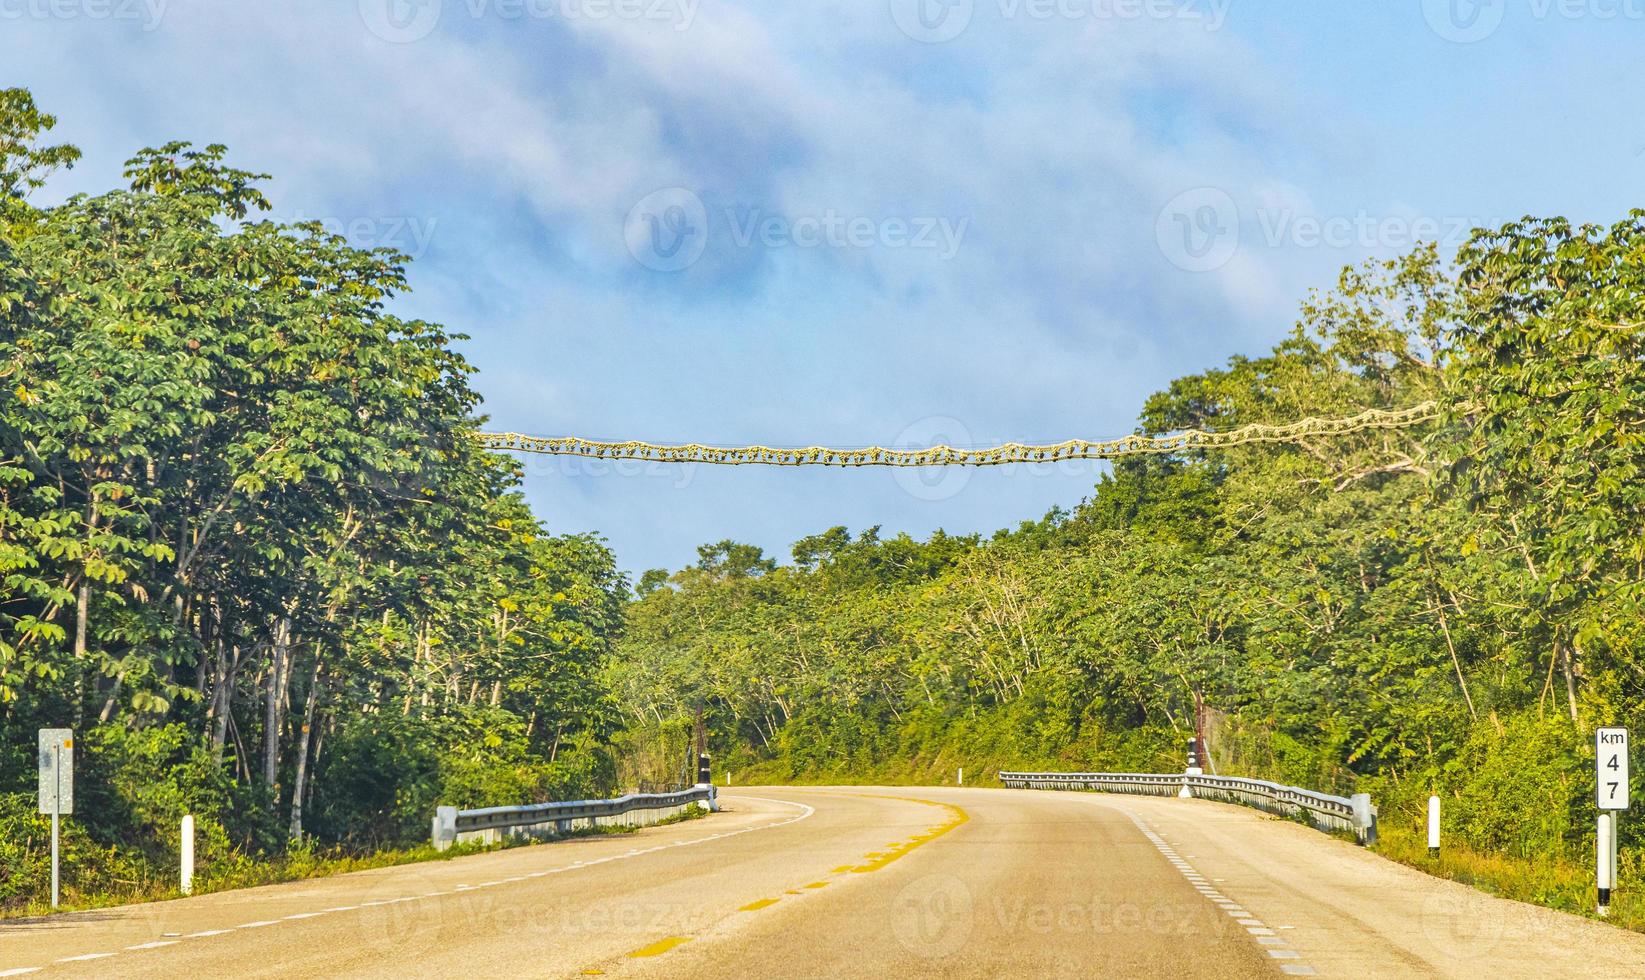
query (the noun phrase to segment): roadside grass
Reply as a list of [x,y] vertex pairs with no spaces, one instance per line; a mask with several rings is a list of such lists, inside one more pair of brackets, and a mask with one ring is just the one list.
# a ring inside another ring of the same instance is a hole
[[1381,856],[1437,877],[1450,879],[1492,895],[1592,918],[1634,931],[1645,932],[1645,865],[1636,854],[1619,854],[1619,888],[1612,892],[1609,916],[1600,920],[1596,913],[1595,871],[1592,862],[1579,862],[1562,855],[1531,859],[1499,853],[1478,851],[1457,844],[1445,844],[1437,858],[1429,855],[1423,834],[1384,828],[1372,850]]
[[[340,848],[323,850],[312,846],[295,846],[285,854],[265,859],[240,858],[231,864],[197,868],[193,896],[426,862],[447,861],[458,857],[580,838],[625,835],[637,832],[639,827],[608,826],[577,829],[548,839],[511,838],[497,844],[461,843],[439,852],[430,843],[408,848],[392,848],[364,854],[350,853]],[[65,879],[60,907],[54,912],[44,898],[25,903],[0,909],[0,921],[185,898],[174,881],[129,880],[129,890],[94,893],[79,892]],[[687,810],[648,826],[667,826],[709,816],[707,808],[693,803]]]

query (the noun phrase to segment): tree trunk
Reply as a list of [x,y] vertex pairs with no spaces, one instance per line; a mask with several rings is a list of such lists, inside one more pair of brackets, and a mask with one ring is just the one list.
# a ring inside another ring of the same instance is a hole
[[106,698],[105,703],[99,715],[99,724],[106,724],[112,715],[117,703],[118,695],[125,676],[125,671],[121,670],[116,675]]
[[288,672],[288,645],[290,625],[289,619],[282,617],[275,622],[265,707],[264,756],[264,781],[273,787],[278,775],[279,753],[283,705]]
[[[227,656],[223,640],[220,634],[215,643],[215,661],[211,708],[207,715],[213,723],[212,742],[215,761],[221,766],[228,733],[228,722],[232,704],[232,694]],[[235,655],[237,660],[239,655],[236,648]]]
[[76,595],[76,622],[73,655],[78,665],[82,663],[87,651],[87,644],[90,588],[89,580],[83,572]]
[[1572,649],[1575,645],[1574,642],[1565,646],[1563,652],[1563,673],[1566,686],[1570,719],[1575,723],[1578,719],[1578,708],[1573,667]]
[[308,756],[316,706],[322,694],[320,683],[321,670],[320,659],[316,652],[299,738],[299,753],[296,766],[291,802],[290,838],[301,842],[303,835],[303,802],[308,769]]

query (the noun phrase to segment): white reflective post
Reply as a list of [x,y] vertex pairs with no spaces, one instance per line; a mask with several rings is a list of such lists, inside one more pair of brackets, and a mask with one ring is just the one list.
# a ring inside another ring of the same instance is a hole
[[1428,801],[1428,810],[1427,839],[1430,856],[1437,856],[1440,848],[1440,815],[1441,801],[1437,795],[1431,795]]
[[182,817],[180,853],[180,889],[183,895],[191,895],[194,870],[194,854],[195,834],[193,815],[186,815]]
[[963,767],[959,767],[957,775],[957,784],[963,786],[963,776],[964,772]]
[[1615,869],[1614,858],[1615,848],[1613,815],[1609,813],[1600,813],[1598,817],[1596,837],[1596,878],[1598,894],[1598,914],[1602,916],[1608,915],[1610,893],[1614,885]]

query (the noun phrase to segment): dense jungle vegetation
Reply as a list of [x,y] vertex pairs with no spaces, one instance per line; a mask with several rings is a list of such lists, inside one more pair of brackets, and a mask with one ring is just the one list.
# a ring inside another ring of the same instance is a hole
[[55,122],[21,89],[0,94],[0,910],[40,901],[47,872],[45,820],[35,814],[35,728],[68,724],[79,732],[77,811],[66,832],[69,901],[155,893],[174,874],[177,818],[200,820],[202,885],[329,848],[360,854],[422,840],[434,803],[513,803],[616,790],[632,777],[671,778],[685,730],[701,710],[721,769],[746,779],[936,781],[1018,767],[1174,770],[1203,702],[1218,770],[1376,796],[1386,825],[1416,821],[1428,792],[1445,796],[1448,833],[1501,855],[1579,854],[1591,839],[1589,740],[1595,724],[1644,724],[1645,326],[1645,211],[1605,228],[1530,218],[1477,234],[1453,256],[1428,248],[1345,272],[1335,288],[1307,299],[1294,332],[1272,352],[1177,381],[1142,407],[1140,432],[1215,429],[1437,402],[1439,419],[1419,427],[1118,462],[1084,501],[990,536],[913,538],[834,527],[795,543],[787,564],[732,540],[704,546],[693,568],[646,573],[633,591],[598,538],[551,535],[520,499],[515,464],[475,448],[479,398],[445,328],[389,315],[384,303],[407,288],[404,255],[355,248],[316,225],[265,222],[264,175],[231,167],[221,146],[163,145],[131,159],[125,188],[41,206],[31,196],[79,154],[46,138]]
[[76,815],[66,823],[66,899],[145,894],[175,879],[178,818],[188,811],[199,819],[201,888],[283,855],[336,844],[355,854],[425,839],[433,805],[517,802],[610,790],[616,773],[607,746],[618,719],[598,680],[629,589],[600,540],[548,535],[521,500],[514,463],[476,450],[473,374],[441,326],[388,316],[383,301],[406,288],[403,255],[356,249],[317,226],[261,222],[263,176],[228,166],[222,146],[145,149],[126,165],[129,188],[37,208],[28,195],[79,152],[41,139],[54,123],[24,90],[0,91],[0,791],[0,909],[42,901],[49,872],[47,820],[36,815],[36,727],[71,726],[78,732]]
[[1080,504],[983,539],[939,534],[926,541],[836,527],[794,543],[790,565],[734,541],[704,547],[695,567],[643,575],[612,676],[631,725],[664,729],[703,707],[722,763],[744,780],[941,781],[1009,768],[1177,771],[1202,698],[1217,770],[1335,791],[1371,791],[1387,828],[1417,823],[1430,791],[1443,795],[1448,839],[1515,856],[1584,855],[1593,845],[1592,729],[1598,724],[1645,724],[1645,564],[1645,319],[1645,211],[1606,229],[1530,218],[1475,235],[1453,258],[1430,248],[1344,272],[1335,289],[1307,298],[1293,333],[1270,353],[1176,381],[1144,405],[1141,431],[1154,434],[1438,403],[1443,417],[1420,428],[1121,461]]

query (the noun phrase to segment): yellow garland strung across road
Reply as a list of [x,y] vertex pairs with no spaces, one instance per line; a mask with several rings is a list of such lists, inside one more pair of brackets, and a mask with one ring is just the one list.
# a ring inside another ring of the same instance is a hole
[[622,460],[723,465],[828,466],[980,466],[1119,458],[1128,456],[1230,448],[1248,444],[1297,442],[1310,439],[1343,436],[1370,430],[1404,428],[1432,420],[1440,415],[1437,402],[1427,401],[1408,408],[1394,410],[1372,409],[1347,418],[1308,418],[1285,424],[1253,424],[1222,432],[1191,430],[1160,436],[1133,435],[1101,442],[1074,440],[1048,445],[1006,444],[994,447],[970,449],[941,445],[925,449],[795,447],[666,445],[638,441],[603,442],[571,437],[549,438],[513,433],[476,433],[477,439],[490,450]]

